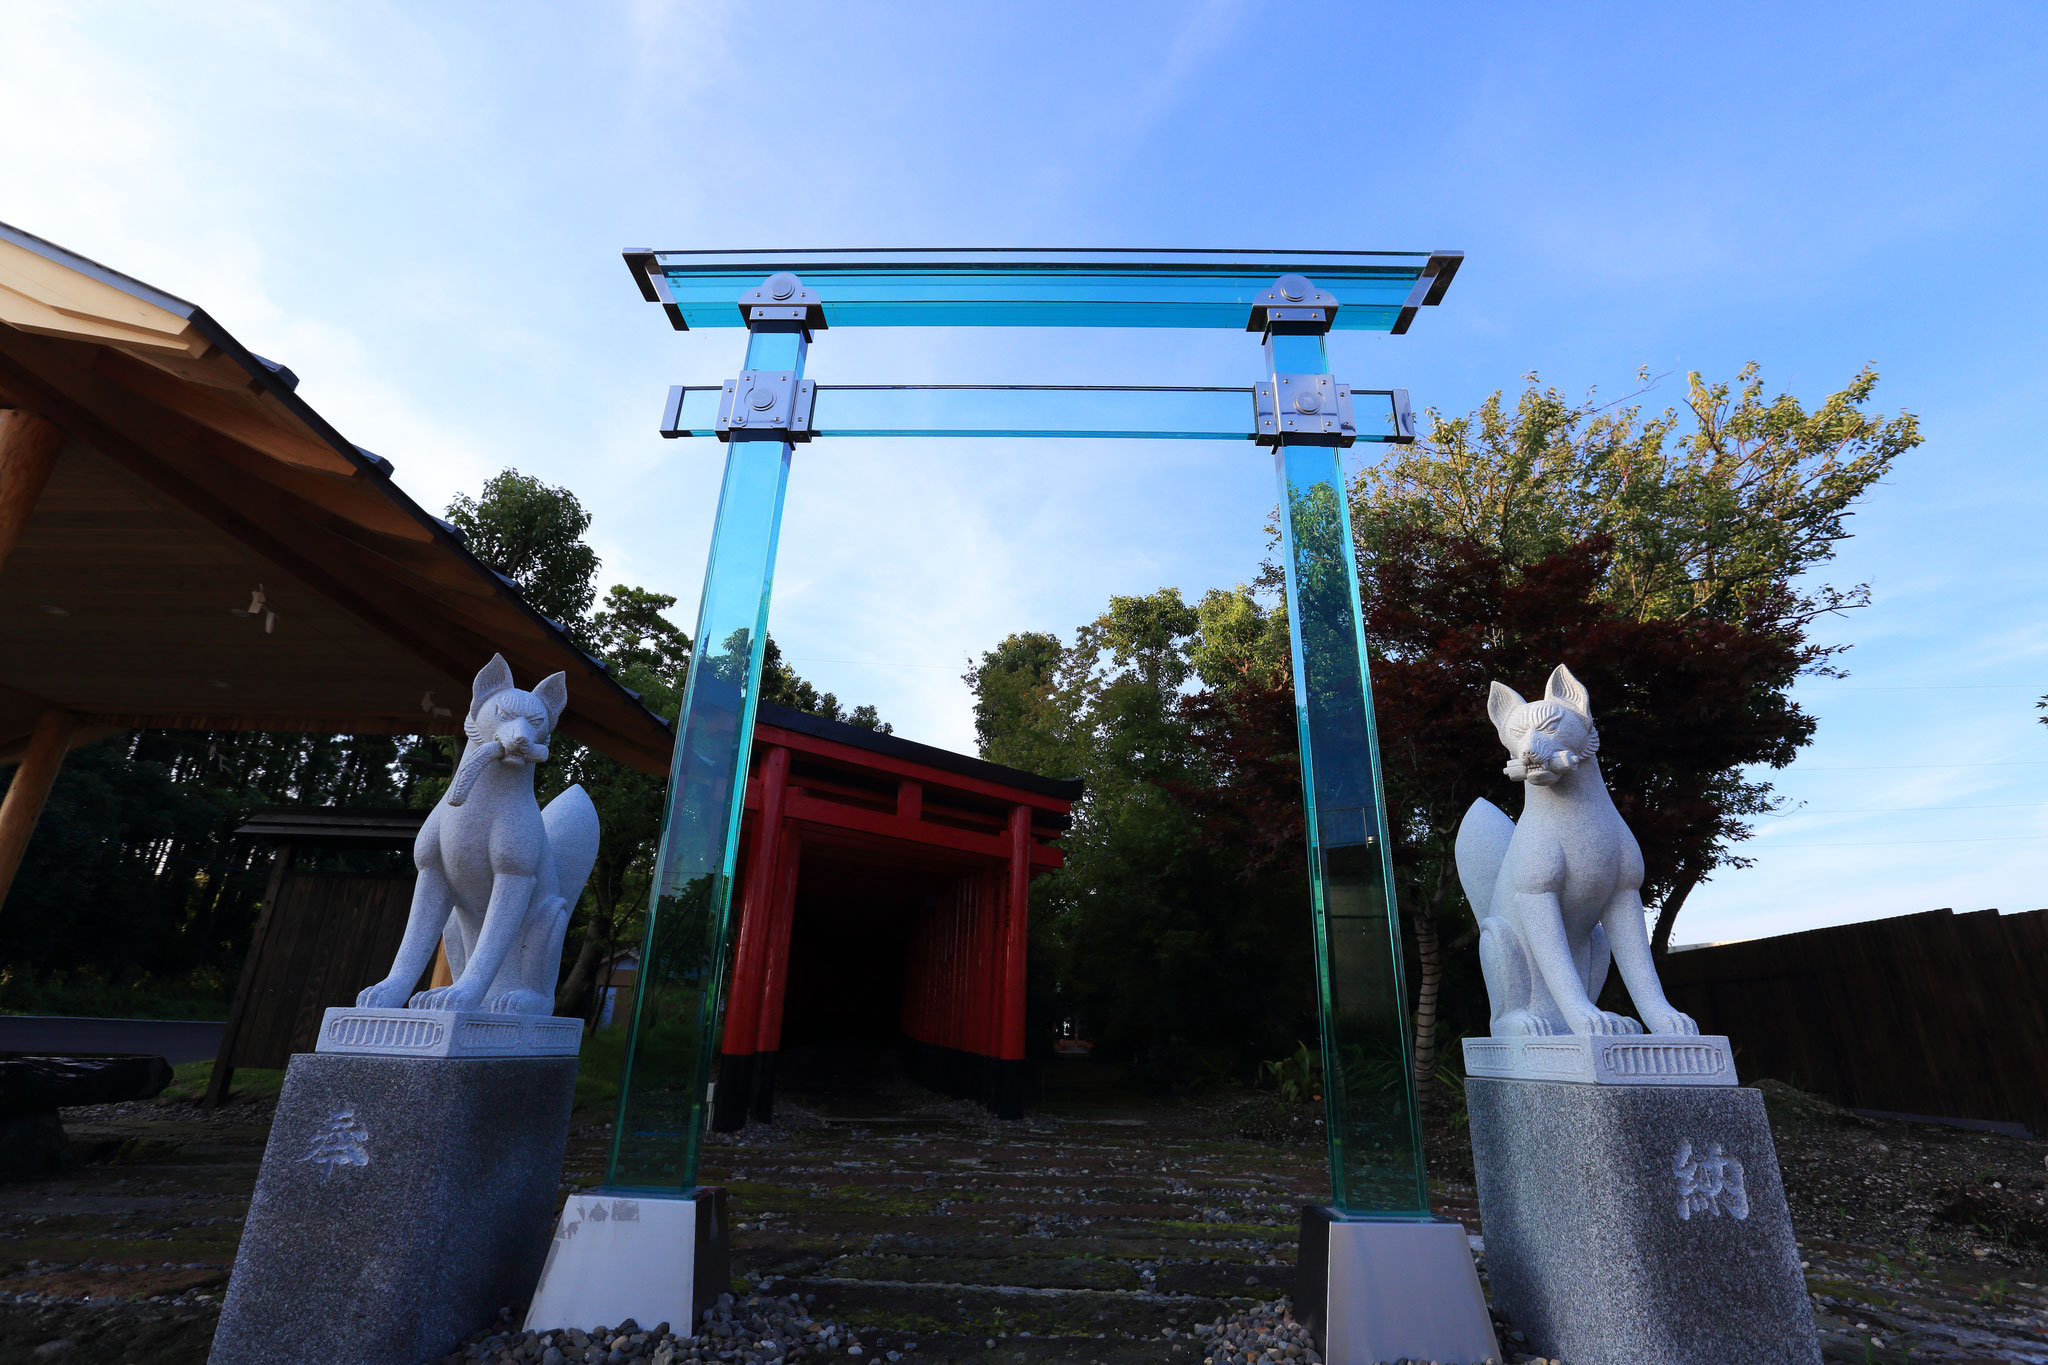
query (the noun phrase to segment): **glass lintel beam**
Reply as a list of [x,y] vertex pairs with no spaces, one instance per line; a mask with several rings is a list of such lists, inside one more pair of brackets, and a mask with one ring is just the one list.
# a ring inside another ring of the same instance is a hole
[[[889,386],[819,386],[813,401],[809,434],[814,437],[1059,437],[1125,439],[1254,440],[1258,418],[1251,387],[893,385]],[[1407,443],[1413,440],[1413,421],[1405,389],[1350,389],[1358,442]],[[722,388],[718,386],[678,386],[671,388],[661,433],[667,437],[716,436]]]
[[1284,274],[1302,274],[1338,299],[1335,329],[1404,332],[1420,307],[1438,304],[1463,258],[1459,252],[1320,252],[957,249],[953,250],[627,251],[624,256],[647,301],[660,303],[677,329],[745,326],[738,299],[773,273],[792,272],[817,294],[828,326],[1083,326],[1220,328],[1245,331],[1255,299]]

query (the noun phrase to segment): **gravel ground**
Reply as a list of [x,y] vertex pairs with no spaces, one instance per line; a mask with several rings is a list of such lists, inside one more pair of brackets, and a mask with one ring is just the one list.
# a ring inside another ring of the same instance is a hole
[[[855,1328],[811,1315],[804,1296],[773,1297],[754,1292],[736,1301],[729,1293],[706,1315],[696,1339],[678,1339],[665,1322],[647,1330],[632,1322],[580,1331],[478,1333],[462,1349],[443,1358],[442,1365],[524,1365],[537,1360],[541,1365],[614,1364],[645,1360],[654,1365],[725,1360],[740,1365],[762,1365],[834,1356],[902,1362],[920,1349],[916,1340],[902,1342],[900,1349],[868,1351]],[[1288,1299],[1281,1299],[1191,1327],[1189,1333],[1204,1352],[1201,1365],[1259,1365],[1264,1362],[1323,1365],[1307,1327],[1295,1321]],[[1526,1365],[1552,1365],[1538,1357],[1520,1357]],[[1168,1341],[1183,1334],[1170,1327],[1161,1333]],[[1412,1365],[1407,1358],[1377,1365]]]
[[[443,1360],[443,1365],[528,1365],[564,1365],[568,1362],[614,1365],[633,1360],[665,1365],[708,1361],[762,1363],[815,1359],[834,1354],[858,1359],[867,1353],[857,1331],[840,1323],[812,1317],[802,1295],[775,1297],[756,1292],[737,1299],[731,1293],[721,1295],[716,1307],[705,1312],[696,1337],[678,1338],[666,1322],[647,1329],[630,1320],[615,1327],[540,1332],[479,1333]],[[897,1362],[904,1353],[890,1350],[883,1359]]]
[[[686,1344],[635,1329],[549,1343],[507,1334],[455,1359],[520,1361],[652,1360],[667,1345],[671,1364],[812,1359],[926,1365],[1182,1365],[1314,1361],[1291,1318],[1296,1207],[1327,1197],[1317,1111],[1251,1092],[1183,1103],[1106,1095],[1101,1100],[1050,1105],[1023,1124],[998,1124],[973,1107],[913,1095],[851,1115],[842,1106],[784,1104],[777,1122],[706,1146],[705,1179],[727,1186],[733,1205],[734,1296],[721,1334]],[[2048,1144],[1955,1128],[1869,1120],[1767,1081],[1767,1098],[1828,1365],[2048,1365]],[[56,1179],[0,1187],[0,1360],[203,1365],[270,1117],[267,1102],[206,1111],[190,1103],[136,1103],[65,1112],[82,1165]],[[1436,1211],[1480,1232],[1456,1095],[1447,1095],[1427,1127]],[[607,1136],[599,1122],[573,1134],[564,1187],[598,1180]],[[1509,1361],[1534,1362],[1507,1322],[1497,1324]]]

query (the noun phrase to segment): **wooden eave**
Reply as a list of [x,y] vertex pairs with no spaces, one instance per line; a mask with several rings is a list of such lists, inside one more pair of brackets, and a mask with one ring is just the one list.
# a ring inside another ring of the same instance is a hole
[[[202,310],[0,223],[0,406],[34,410],[67,433],[51,479],[0,580],[0,764],[18,758],[37,714],[52,705],[75,712],[91,733],[129,726],[433,734],[457,730],[475,671],[500,652],[525,686],[557,671],[568,674],[570,704],[560,730],[641,771],[666,774],[673,742],[666,726],[392,481],[389,463],[356,448],[296,395],[290,373],[253,355]],[[260,584],[277,622],[236,614]]]

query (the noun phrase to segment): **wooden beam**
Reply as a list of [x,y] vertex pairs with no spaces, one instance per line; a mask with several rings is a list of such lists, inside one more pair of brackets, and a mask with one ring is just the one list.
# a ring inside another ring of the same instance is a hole
[[77,717],[53,707],[41,716],[27,751],[0,805],[0,907],[3,905],[78,724]]
[[0,571],[4,571],[8,559],[29,520],[54,467],[55,459],[64,441],[64,434],[58,427],[34,413],[23,409],[0,409]]

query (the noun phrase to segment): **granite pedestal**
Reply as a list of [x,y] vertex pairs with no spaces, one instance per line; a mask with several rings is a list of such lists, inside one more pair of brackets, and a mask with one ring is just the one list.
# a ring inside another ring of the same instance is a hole
[[1816,1365],[1820,1358],[1813,1317],[1760,1091],[1729,1086],[1580,1084],[1470,1076],[1466,1091],[1492,1299],[1542,1355],[1587,1365]]
[[442,1357],[471,1332],[497,1322],[500,1308],[519,1314],[532,1293],[544,1262],[577,1073],[575,1057],[439,1058],[322,1054],[295,1054],[286,1077],[210,1357],[211,1365],[415,1365]]

